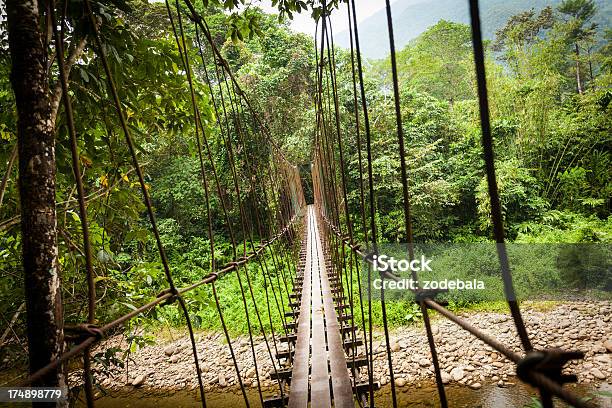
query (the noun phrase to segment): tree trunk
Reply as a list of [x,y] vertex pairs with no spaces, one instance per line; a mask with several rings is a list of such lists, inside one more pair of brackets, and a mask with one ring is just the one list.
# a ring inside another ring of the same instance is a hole
[[594,79],[593,66],[592,61],[592,57],[591,50],[592,52],[592,47],[588,47],[587,51],[588,61],[589,70],[590,78],[590,82],[593,83]]
[[[43,37],[39,25],[39,9],[37,0],[7,0],[6,4],[10,53],[12,61],[11,81],[15,96],[18,118],[19,184],[21,208],[21,223],[27,318],[27,328],[30,372],[34,372],[58,357],[63,350],[63,316],[60,281],[57,256],[55,192],[55,142],[53,125],[50,119],[51,110],[49,87],[44,63],[46,53],[42,41]],[[61,368],[51,372],[33,385],[56,386],[66,386],[65,377]],[[55,406],[54,403],[40,403],[35,406]]]
[[583,89],[581,81],[580,70],[580,60],[579,62],[580,57],[580,53],[578,44],[576,41],[575,45],[576,63],[576,74],[577,86],[577,90],[579,94],[583,94]]

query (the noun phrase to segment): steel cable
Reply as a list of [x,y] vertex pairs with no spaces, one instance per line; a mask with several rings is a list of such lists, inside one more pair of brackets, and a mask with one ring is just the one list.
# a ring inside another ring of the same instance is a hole
[[154,235],[170,291],[178,300],[187,325],[191,344],[202,402],[202,407],[206,407],[205,393],[200,371],[194,334],[189,314],[184,301],[178,293],[175,286],[170,270],[168,261],[160,236],[157,226],[156,218],[152,206],[151,201],[142,171],[139,165],[131,135],[128,128],[121,104],[100,37],[97,24],[91,8],[90,0],[85,1],[86,10],[93,28],[93,32],[98,53],[103,65],[107,80],[109,90],[113,98],[119,119],[134,166],[136,170]]
[[[408,250],[408,261],[414,260],[414,244],[411,213],[410,197],[408,183],[408,171],[406,163],[406,155],[404,139],[405,137],[403,129],[397,65],[392,15],[390,1],[385,0],[386,6],[387,26],[389,35],[390,57],[391,62],[393,90],[397,135],[399,149],[404,217]],[[448,404],[443,382],[434,339],[429,317],[429,312],[423,301],[418,301],[422,313],[426,330],[426,334],[431,354],[439,397],[442,408],[446,408]],[[418,282],[417,272],[413,270],[412,275],[413,281]],[[385,313],[385,307],[383,302],[383,320]],[[384,285],[380,292],[384,292]],[[417,294],[420,289],[417,288]]]
[[[58,31],[55,12],[55,1],[51,0],[49,4],[50,17],[55,44],[56,56],[59,72],[59,77],[62,90],[62,97],[70,141],[70,146],[72,162],[72,167],[76,185],[81,227],[83,239],[83,253],[85,260],[86,277],[88,290],[88,324],[95,325],[96,290],[88,219],[85,194],[83,183],[78,145],[71,97],[68,91],[68,80],[64,60],[64,23],[65,19],[63,14],[60,24],[60,31]],[[83,352],[83,368],[84,386],[87,406],[90,408],[94,406],[94,397],[91,370],[91,363],[90,348]]]

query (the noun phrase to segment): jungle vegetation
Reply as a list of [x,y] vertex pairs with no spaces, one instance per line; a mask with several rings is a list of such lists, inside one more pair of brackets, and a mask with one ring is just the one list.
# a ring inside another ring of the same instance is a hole
[[[610,243],[612,239],[611,197],[612,77],[612,29],[594,24],[599,11],[592,0],[564,0],[554,7],[525,10],[511,17],[486,45],[488,82],[499,185],[508,240],[515,243]],[[102,35],[136,141],[166,249],[179,284],[201,278],[208,271],[210,260],[202,185],[198,181],[199,164],[194,140],[189,91],[164,4],[140,0],[96,2]],[[483,166],[470,26],[441,19],[397,52],[416,241],[428,243],[490,243],[489,203]],[[69,77],[76,118],[94,251],[99,320],[106,321],[144,303],[162,290],[165,282],[135,178],[105,86],[102,69],[87,41],[88,34],[78,11],[80,1],[70,1],[67,53],[74,53]],[[291,31],[287,18],[302,9],[302,1],[280,1],[281,18],[252,7],[236,11],[234,2],[209,1],[199,8],[209,24],[214,40],[289,160],[301,166],[306,196],[311,198],[309,173],[315,122],[315,45],[312,37]],[[2,353],[23,354],[24,315],[18,313],[24,301],[19,220],[20,209],[17,167],[14,163],[16,132],[15,102],[9,79],[10,65],[4,17],[0,47],[0,157],[2,176],[8,168],[0,196],[0,307],[6,328],[12,316],[18,316]],[[394,243],[407,239],[402,220],[398,154],[388,59],[366,61],[365,88],[371,117],[376,215],[381,242]],[[58,238],[66,322],[81,322],[86,314],[86,287],[68,135],[62,106],[55,100]],[[359,240],[363,238],[359,206],[359,179],[350,51],[336,46],[341,126],[347,149],[349,203]],[[235,276],[227,276],[217,285],[227,323],[233,334],[246,332]],[[187,299],[196,327],[205,330],[220,329],[209,287],[202,287]],[[183,324],[177,307],[167,307],[133,320],[126,330],[135,344],[153,339],[136,329],[146,326]],[[537,266],[515,270],[517,285],[535,289],[561,289],[561,271]],[[212,98],[204,80],[204,69],[215,71],[210,58],[200,57],[194,34],[187,26],[188,52],[194,68],[198,98],[205,102]],[[213,152],[230,201],[234,200],[226,155],[216,129],[211,125]],[[577,271],[569,278],[575,288],[611,289],[612,281]],[[389,306],[389,321],[395,326],[418,320],[418,314],[400,302]],[[220,223],[214,225],[219,263],[232,259],[228,234]],[[57,73],[49,40],[49,76],[52,90],[57,88]],[[452,307],[465,307],[487,299],[453,299]],[[257,297],[263,299],[263,278],[253,269]],[[213,220],[221,220],[220,197],[212,197]],[[251,149],[264,160],[269,152],[252,144]],[[230,217],[238,223],[238,210],[233,206]],[[471,262],[477,266],[484,261],[475,254]],[[495,277],[494,267],[481,272]],[[213,117],[211,104],[203,115]]]

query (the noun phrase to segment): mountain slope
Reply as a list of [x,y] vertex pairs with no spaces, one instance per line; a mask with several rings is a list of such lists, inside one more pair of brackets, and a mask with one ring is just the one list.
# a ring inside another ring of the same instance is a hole
[[[470,24],[468,0],[397,0],[392,5],[395,39],[397,49],[401,49],[411,40],[442,19],[456,22]],[[502,28],[511,16],[530,9],[540,10],[548,5],[557,6],[562,0],[480,0],[482,26],[485,38],[492,39],[498,29]],[[385,57],[389,53],[388,34],[386,27],[386,13],[384,8],[359,24],[359,32],[361,49],[364,56],[376,59]],[[600,24],[600,28],[609,27],[612,13],[612,2],[605,0],[596,0],[599,10],[596,21]],[[334,39],[339,46],[346,48],[350,47],[348,31],[344,31],[337,34]]]

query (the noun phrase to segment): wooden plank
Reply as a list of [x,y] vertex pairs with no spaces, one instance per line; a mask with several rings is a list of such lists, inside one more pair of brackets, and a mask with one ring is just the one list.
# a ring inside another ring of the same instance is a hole
[[308,254],[311,246],[313,230],[309,207],[308,223],[306,264],[303,275],[303,284],[302,295],[300,305],[300,313],[298,319],[298,330],[293,362],[292,377],[291,385],[288,404],[288,408],[305,408],[308,406],[309,392],[309,366],[310,344],[310,318],[311,296],[311,258]]
[[[334,305],[333,297],[328,274],[324,262],[320,262],[320,274],[326,326],[328,348],[328,352],[331,374],[333,392],[334,408],[353,408],[355,407],[351,380],[348,373],[346,359],[343,344],[343,340],[340,331],[340,326]],[[322,246],[318,244],[318,257],[322,260],[324,255],[323,254]],[[317,226],[316,231],[316,236],[319,237]]]
[[[306,258],[303,274],[302,293],[299,305],[299,315],[297,319],[297,336],[288,407],[293,408],[307,408],[310,396],[310,408],[328,408],[332,406],[332,389],[334,408],[355,408],[350,377],[347,368],[347,362],[344,351],[344,345],[333,295],[331,280],[327,273],[322,244],[313,206],[308,207],[307,227]],[[310,369],[310,393],[309,392],[309,367]]]
[[321,294],[321,269],[323,262],[320,239],[313,210],[311,209],[310,216],[313,221],[313,241],[311,247],[311,253],[312,259],[311,263],[312,285],[312,343],[311,376],[311,408],[326,408],[331,407],[331,398],[329,380],[328,363],[325,331],[323,301]]

